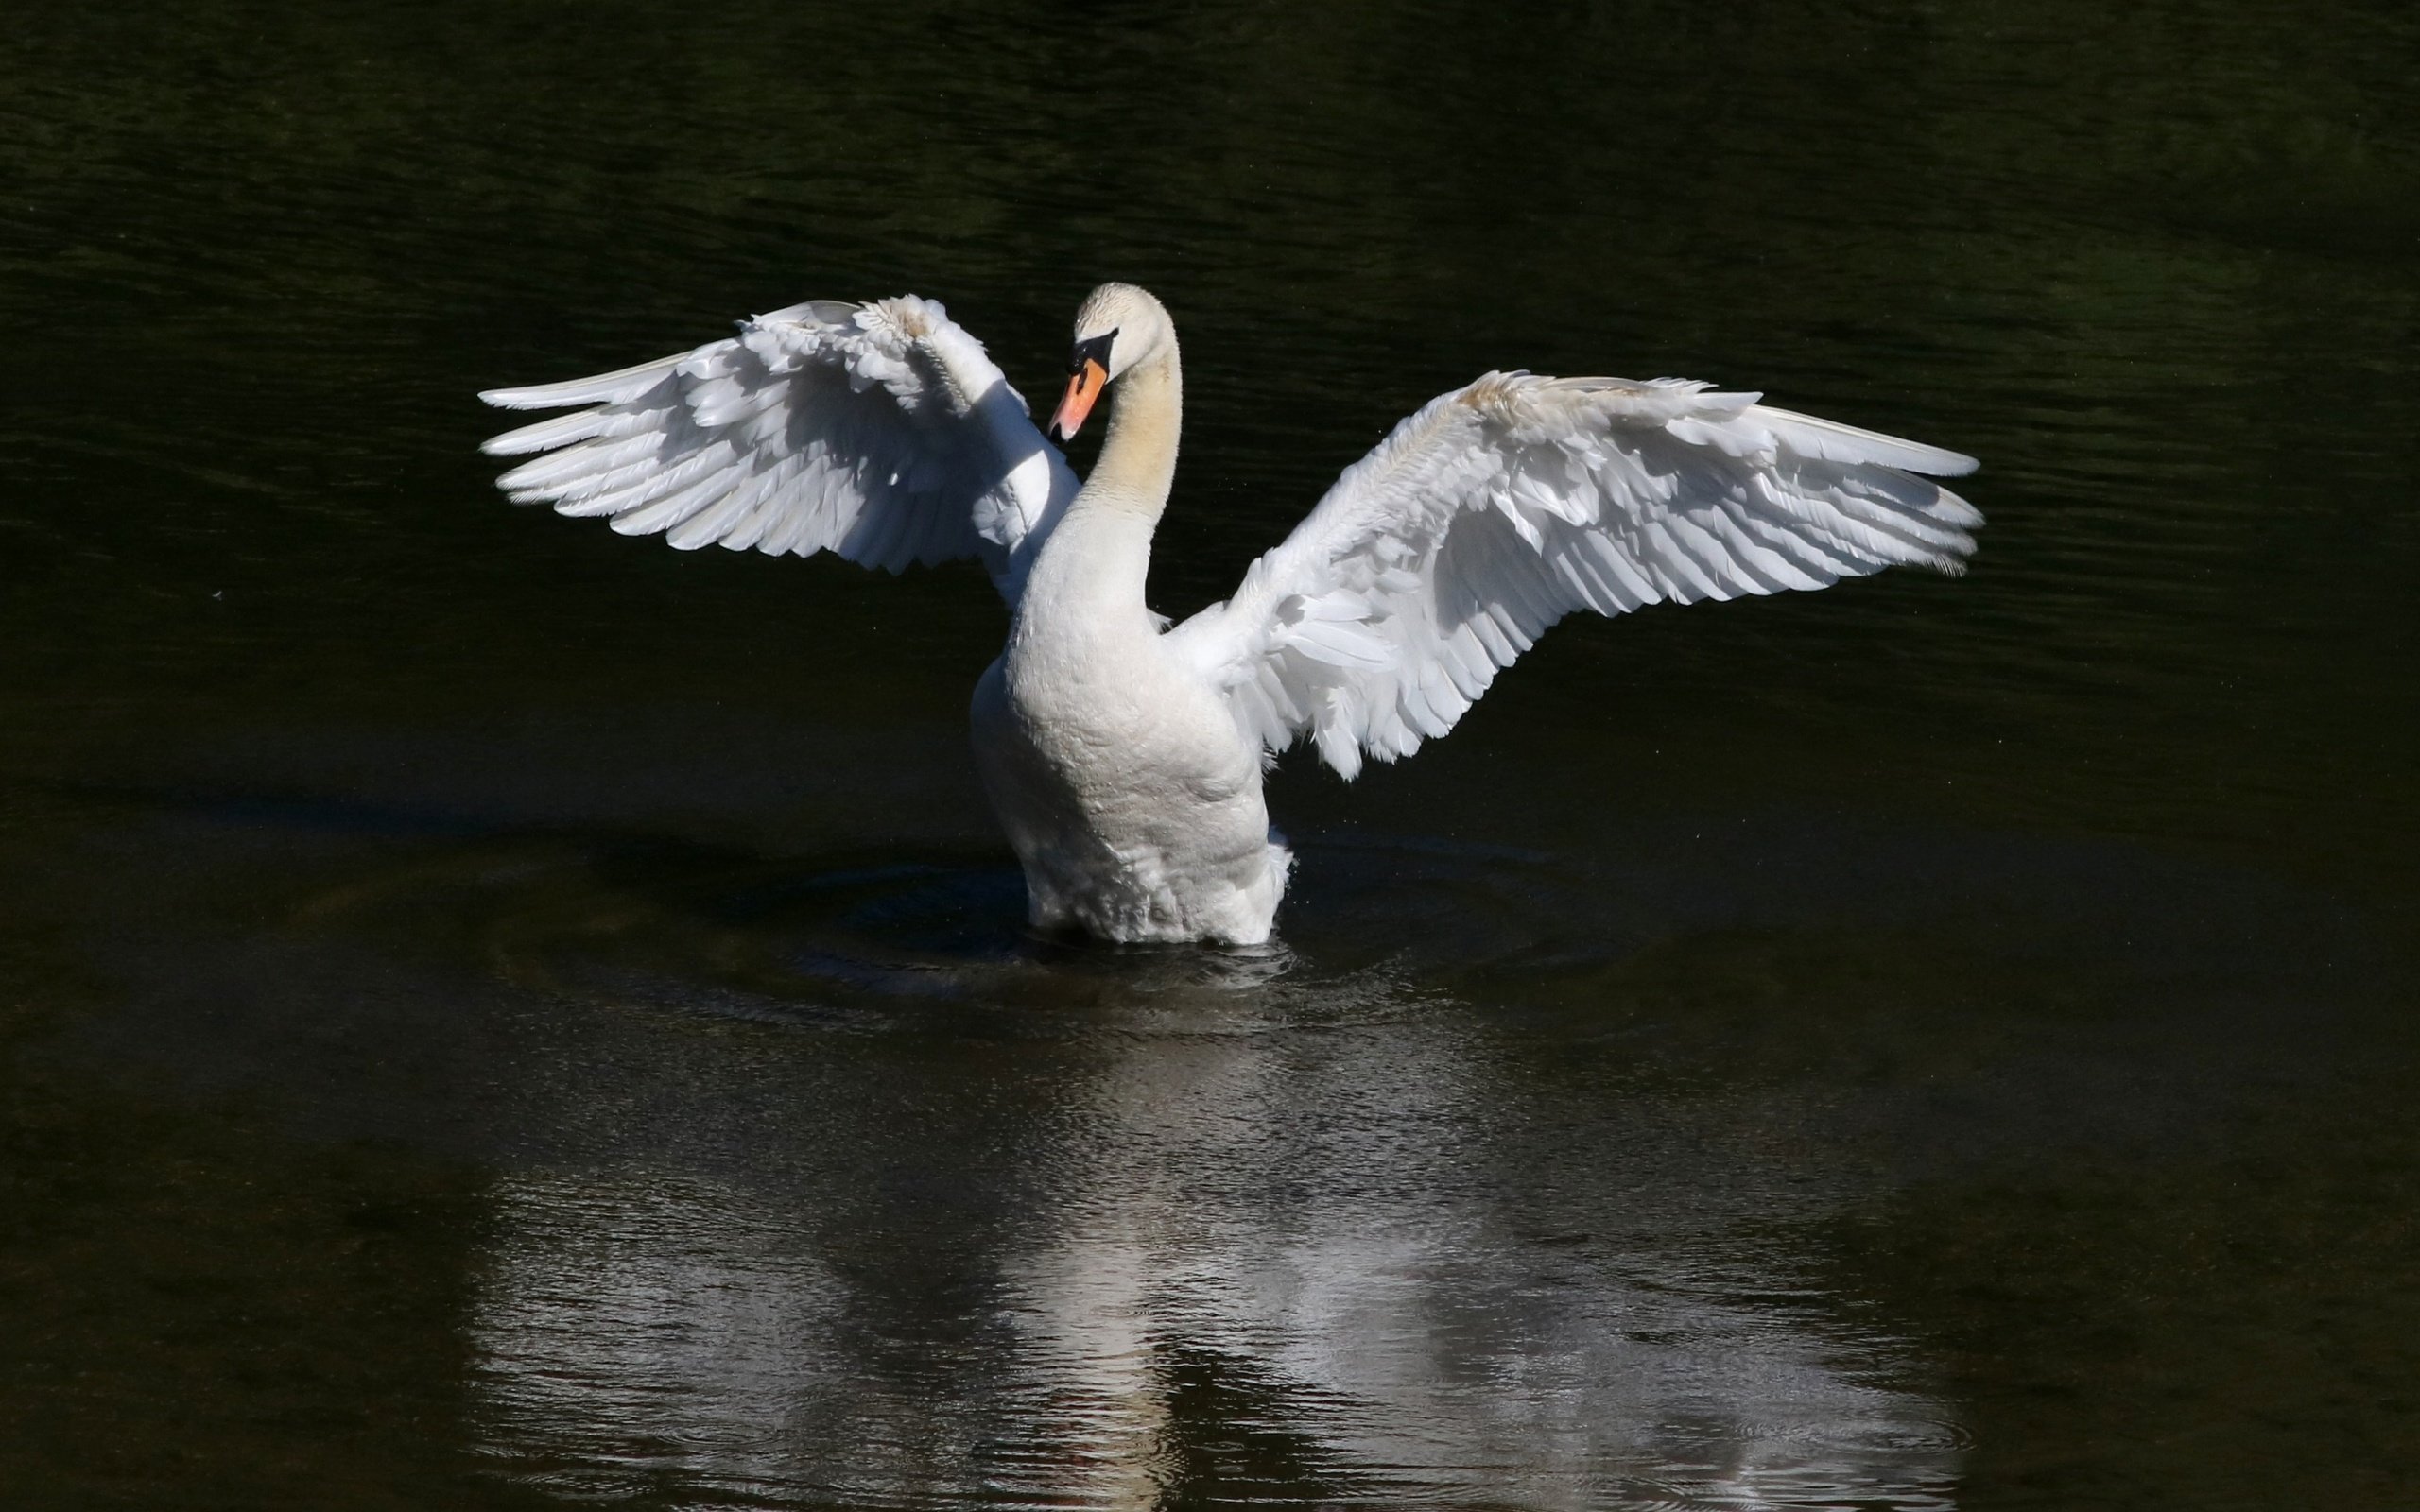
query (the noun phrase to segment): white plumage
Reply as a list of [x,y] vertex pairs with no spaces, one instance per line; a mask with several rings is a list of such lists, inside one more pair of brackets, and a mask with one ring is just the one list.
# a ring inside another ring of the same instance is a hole
[[663,533],[680,550],[710,544],[806,556],[824,550],[884,571],[978,556],[1011,599],[1043,527],[1078,491],[1077,478],[1031,423],[1023,399],[940,303],[908,296],[860,306],[814,301],[743,321],[736,336],[676,356],[571,383],[486,391],[483,400],[506,408],[596,406],[504,434],[484,443],[491,455],[553,452],[506,472],[498,481],[516,503],[545,502],[565,516],[606,516],[621,534]]
[[1113,397],[1108,439],[1082,488],[984,351],[934,302],[908,297],[856,307],[820,301],[744,321],[736,337],[598,378],[484,394],[505,407],[592,406],[491,439],[491,454],[545,453],[499,480],[511,497],[695,546],[838,555],[892,571],[966,555],[981,558],[1013,613],[1008,646],[978,685],[975,707],[977,765],[1026,868],[1033,922],[1120,938],[1255,943],[1267,937],[1289,863],[1260,801],[1263,760],[1305,737],[1342,777],[1446,733],[1503,669],[1563,615],[1814,588],[1899,563],[1960,572],[1981,517],[1966,501],[1916,474],[1958,475],[1977,465],[1958,454],[1767,406],[1699,383],[1491,373],[1424,406],[1343,475],[1285,541],[1253,563],[1235,595],[1167,630],[1142,605],[1150,539],[1173,475],[1182,406],[1177,341],[1163,306],[1140,288],[1103,284],[1078,313],[1076,369],[1053,429],[1072,434],[1105,384]]

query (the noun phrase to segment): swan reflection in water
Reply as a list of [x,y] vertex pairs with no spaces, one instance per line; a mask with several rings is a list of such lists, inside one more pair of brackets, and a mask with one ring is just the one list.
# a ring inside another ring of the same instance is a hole
[[[583,1494],[1141,1506],[1221,1494],[1333,1505],[1460,1492],[1495,1502],[1937,1504],[1953,1453],[1926,1403],[1856,1378],[1852,1344],[1745,1238],[1792,1215],[1775,1160],[1696,1099],[1650,1106],[1590,1087],[1560,1108],[1547,1076],[1388,979],[1186,981],[1188,954],[1103,995],[1101,1012],[1057,1041],[876,1051],[834,1033],[752,1089],[777,1119],[717,1143],[694,1126],[747,1120],[724,1063],[622,1103],[663,1138],[617,1134],[615,1160],[508,1182],[475,1330],[497,1452]],[[1082,488],[978,345],[926,301],[799,305],[747,323],[739,337],[597,378],[487,394],[509,408],[586,407],[491,439],[512,496],[675,543],[839,555],[883,567],[977,556],[1012,611],[1011,632],[975,696],[977,766],[1021,864],[1031,922],[1122,941],[1266,942],[1293,861],[1267,826],[1263,760],[1304,739],[1343,778],[1445,734],[1495,677],[1564,614],[1815,588],[1903,562],[1958,571],[1981,517],[1923,476],[1971,471],[1962,455],[1789,413],[1696,384],[1490,374],[1425,406],[1335,488],[1226,601],[1163,633],[1144,601],[1149,550],[1175,467],[1182,388],[1173,325],[1151,295],[1109,284],[1080,309],[1063,439],[1109,384],[1117,397],[1098,463]],[[839,952],[825,964],[858,990],[886,977]],[[586,1088],[577,1069],[527,1083]]]
[[[1937,1403],[1882,1383],[1901,1350],[1843,1322],[1792,1279],[1771,1220],[1824,1211],[1724,1109],[1577,1089],[1566,1101],[1487,1043],[1457,1006],[1367,984],[1357,1006],[1313,1020],[1282,985],[1171,989],[1055,1043],[989,1045],[950,1086],[856,1103],[804,1091],[782,1110],[784,1135],[737,1157],[525,1173],[504,1182],[472,1326],[484,1436],[509,1472],[572,1494],[695,1503],[1150,1506],[1210,1494],[1332,1506],[1437,1499],[1518,1505],[1947,1506],[1958,1448]],[[908,1060],[856,1074],[933,1076]]]

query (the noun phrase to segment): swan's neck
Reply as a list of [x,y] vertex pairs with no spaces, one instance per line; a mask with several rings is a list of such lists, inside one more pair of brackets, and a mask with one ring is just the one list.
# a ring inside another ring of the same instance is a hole
[[1102,449],[1079,500],[1137,514],[1155,524],[1165,508],[1173,481],[1182,419],[1182,375],[1174,336],[1170,334],[1162,352],[1125,372],[1110,396],[1110,410]]
[[1052,620],[1121,634],[1150,623],[1144,598],[1151,539],[1172,487],[1182,413],[1181,370],[1172,336],[1164,352],[1126,371],[1112,390],[1103,444],[1095,467],[1037,558],[1018,610],[1021,621],[1038,612]]

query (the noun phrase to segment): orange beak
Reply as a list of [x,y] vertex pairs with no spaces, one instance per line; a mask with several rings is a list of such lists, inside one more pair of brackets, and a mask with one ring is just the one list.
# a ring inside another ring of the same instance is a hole
[[1085,421],[1102,390],[1107,377],[1106,369],[1098,361],[1086,357],[1070,377],[1064,395],[1049,423],[1048,434],[1054,441],[1063,443],[1073,438]]

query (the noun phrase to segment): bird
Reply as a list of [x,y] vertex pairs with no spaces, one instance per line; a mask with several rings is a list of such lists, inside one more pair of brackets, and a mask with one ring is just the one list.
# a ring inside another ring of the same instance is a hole
[[[1172,625],[1145,605],[1150,545],[1174,481],[1182,418],[1182,369],[1175,326],[1163,301],[1132,284],[1104,283],[1079,306],[1065,388],[1045,432],[986,350],[933,300],[812,301],[740,321],[735,335],[659,360],[573,382],[484,391],[491,405],[572,410],[486,440],[490,455],[533,455],[499,477],[507,497],[672,544],[838,558],[889,572],[971,556],[986,569],[1011,613],[1005,646],[977,680],[970,706],[976,767],[1025,875],[1030,926],[1117,942],[1257,946],[1270,941],[1293,859],[1265,807],[1263,778],[1282,751],[1304,741],[1343,780],[1447,733],[1500,673],[1563,616],[1817,588],[1902,563],[1960,575],[1982,515],[1933,479],[1974,472],[1972,456],[1778,408],[1703,382],[1489,372],[1424,404],[1342,473],[1286,540],[1252,563],[1233,595]],[[1107,421],[1095,466],[1080,481],[1062,453],[1107,394]]]

